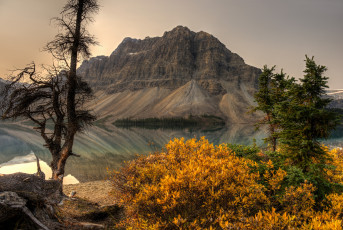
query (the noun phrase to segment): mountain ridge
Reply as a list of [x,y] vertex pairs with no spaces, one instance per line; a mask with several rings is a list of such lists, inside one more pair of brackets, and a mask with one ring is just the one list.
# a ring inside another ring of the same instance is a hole
[[[244,78],[253,82],[255,89],[257,86],[257,80],[260,70],[245,64],[243,59],[238,55],[228,50],[218,39],[207,33],[202,31],[197,33],[191,31],[186,27],[178,26],[171,31],[167,32],[161,37],[141,39],[125,38],[121,44],[115,49],[109,57],[104,56],[100,56],[84,61],[78,70],[79,74],[87,78],[96,88],[108,90],[111,92],[116,92],[123,91],[128,88],[131,90],[138,90],[147,87],[153,87],[158,86],[166,88],[174,89],[183,85],[190,80],[194,79],[198,81],[202,87],[208,90],[213,94],[224,94],[225,92],[220,86],[217,81],[221,79],[238,81]],[[111,89],[108,89],[107,85],[111,85]],[[96,81],[101,80],[101,83]]]

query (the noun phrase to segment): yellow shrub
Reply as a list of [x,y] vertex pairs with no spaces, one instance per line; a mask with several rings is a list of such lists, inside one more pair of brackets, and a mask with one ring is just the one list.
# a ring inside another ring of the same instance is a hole
[[181,139],[175,139],[167,144],[164,152],[136,160],[127,165],[125,171],[114,173],[115,188],[119,189],[116,195],[128,209],[130,216],[138,222],[147,219],[150,225],[160,224],[164,226],[183,228],[208,228],[218,226],[221,221],[233,222],[241,218],[252,216],[269,203],[263,191],[264,187],[258,183],[259,173],[250,173],[250,167],[254,162],[237,157],[226,145],[220,145],[215,147],[202,137],[199,141],[192,139],[185,141]]
[[308,224],[304,224],[302,229],[324,230],[341,230],[343,229],[342,224],[343,226],[342,216],[343,218],[343,195],[341,194],[331,194],[326,197],[326,202],[328,203],[324,211],[315,213],[315,214]]
[[281,184],[287,174],[285,171],[280,168],[276,170],[275,171],[274,166],[271,160],[267,161],[269,162],[263,163],[265,164],[267,169],[264,174],[263,176],[267,183],[267,187],[269,191],[273,193],[281,188]]
[[337,218],[342,219],[343,217],[343,194],[338,194],[334,193],[327,196],[327,200],[329,203],[330,204],[326,207],[326,211],[330,213],[333,216]]
[[322,211],[324,212],[320,212],[316,213],[314,217],[310,220],[308,224],[305,222],[302,227],[301,229],[308,230],[306,229],[319,230],[342,230],[342,219],[336,218],[331,214],[333,213]]
[[300,223],[307,220],[313,216],[314,212],[313,208],[315,203],[313,192],[314,192],[315,188],[312,184],[305,183],[298,187],[291,186],[288,188],[286,188],[286,191],[284,195],[281,199],[282,209],[283,211],[292,215],[296,215],[298,223]]
[[330,179],[331,182],[339,183],[343,185],[343,150],[338,149],[334,149],[330,151],[326,150],[328,151],[329,155],[332,159],[331,165],[335,167],[334,168],[329,170],[327,170],[327,174]]
[[[257,229],[271,230],[278,229],[292,229],[295,225],[294,219],[296,218],[293,214],[293,216],[286,213],[281,214],[276,212],[275,208],[271,208],[273,209],[270,212],[266,211],[261,211],[254,217],[248,219],[248,221],[240,226],[240,229],[252,229],[250,230]],[[238,229],[236,225],[234,229]]]
[[[331,194],[326,197],[325,203],[321,204],[321,211],[315,211],[314,186],[306,182],[297,187],[291,186],[285,188],[284,181],[288,173],[279,168],[275,168],[272,161],[255,162],[245,158],[236,156],[226,145],[213,146],[204,137],[199,140],[193,139],[185,141],[181,139],[175,139],[169,142],[161,152],[139,158],[126,164],[119,172],[113,172],[112,176],[113,186],[113,194],[126,209],[126,218],[118,226],[127,229],[265,229],[316,229],[320,230],[333,229],[342,229],[343,207],[343,194]],[[342,156],[332,151],[337,168],[326,172],[333,182],[340,182],[342,177],[340,161]],[[261,177],[258,171],[262,168],[261,173]]]

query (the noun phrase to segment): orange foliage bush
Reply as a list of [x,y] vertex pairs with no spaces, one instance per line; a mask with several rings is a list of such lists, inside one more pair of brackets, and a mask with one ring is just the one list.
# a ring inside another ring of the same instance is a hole
[[117,226],[129,229],[302,229],[341,229],[342,225],[343,195],[333,194],[327,196],[326,203],[331,207],[320,212],[314,210],[315,204],[314,195],[315,187],[308,183],[304,183],[297,187],[291,186],[282,190],[282,184],[288,174],[280,168],[275,168],[271,161],[260,162],[266,170],[261,174],[256,170],[257,162],[238,156],[225,145],[213,146],[204,137],[199,140],[193,139],[185,141],[181,139],[175,139],[169,142],[161,152],[139,158],[126,164],[121,170],[112,172],[113,194],[126,209],[126,218]]

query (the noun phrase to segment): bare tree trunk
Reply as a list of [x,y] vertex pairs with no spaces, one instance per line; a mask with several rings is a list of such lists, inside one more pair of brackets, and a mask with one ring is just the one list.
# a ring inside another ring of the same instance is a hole
[[57,154],[53,154],[53,158],[50,167],[51,165],[52,171],[52,179],[60,181],[62,184],[65,170],[65,165],[67,160],[72,153],[72,148],[74,137],[75,136],[71,137],[67,140],[65,141],[64,146],[61,151],[60,150]]
[[[57,152],[56,151],[53,155],[52,153],[52,161],[50,165],[52,170],[52,179],[57,180],[63,182],[64,171],[65,161],[63,166],[63,164],[61,164],[62,153],[63,154],[61,150]],[[65,153],[64,155],[66,155]]]
[[71,154],[74,141],[74,137],[78,129],[78,122],[76,113],[75,94],[76,96],[77,79],[76,70],[77,66],[78,52],[80,41],[80,32],[81,28],[82,16],[84,8],[84,0],[78,0],[78,7],[76,19],[76,25],[74,35],[74,39],[73,44],[71,50],[71,55],[70,68],[68,76],[68,81],[67,104],[67,118],[68,122],[67,129],[67,134],[62,148],[60,152],[54,156],[51,163],[52,171],[52,178],[59,181],[63,184],[63,178],[64,174],[65,166],[67,160]]

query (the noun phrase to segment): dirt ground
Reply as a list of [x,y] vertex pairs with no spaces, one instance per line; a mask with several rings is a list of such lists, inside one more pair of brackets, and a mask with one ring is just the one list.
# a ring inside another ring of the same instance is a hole
[[71,192],[76,192],[72,199],[68,199],[64,200],[62,205],[59,206],[59,210],[58,212],[60,219],[67,228],[71,230],[78,229],[111,229],[115,222],[119,220],[122,213],[122,208],[120,208],[109,194],[111,190],[111,185],[109,181],[95,181],[77,184],[64,185],[63,190],[68,197]]
[[115,205],[115,201],[109,196],[109,192],[111,191],[111,184],[108,180],[105,180],[101,181],[95,181],[76,184],[64,185],[63,188],[64,192],[68,197],[72,191],[76,191],[75,197],[76,197],[87,200],[91,202],[96,203],[101,206],[111,205]]

